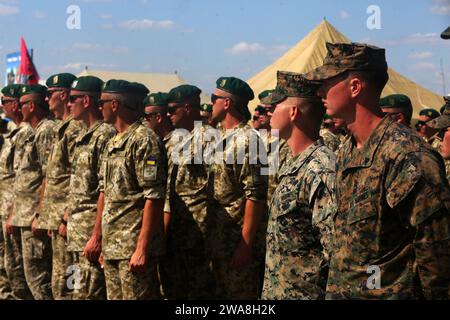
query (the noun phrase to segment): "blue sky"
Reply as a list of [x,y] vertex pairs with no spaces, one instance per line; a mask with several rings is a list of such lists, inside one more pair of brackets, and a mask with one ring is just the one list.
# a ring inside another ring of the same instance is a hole
[[[208,93],[214,88],[215,80],[221,75],[232,75],[246,80],[274,61],[311,31],[324,17],[341,32],[354,41],[368,42],[386,48],[389,65],[402,74],[439,94],[443,94],[443,88],[440,63],[443,62],[447,85],[446,92],[450,93],[450,40],[440,40],[439,35],[450,23],[450,0],[419,0],[415,1],[395,0],[352,0],[344,1],[318,0],[314,1],[292,0],[70,0],[0,0],[0,69],[4,79],[5,54],[19,50],[20,37],[24,36],[29,48],[34,48],[35,63],[43,80],[53,73],[64,72],[79,73],[87,64],[90,69],[102,69],[122,71],[172,73],[176,70],[188,82],[198,86]],[[365,24],[369,16],[366,12],[368,6],[374,4],[381,8],[381,30],[369,30]],[[65,26],[69,15],[65,12],[70,5],[79,5],[81,12],[81,30],[70,30]]]

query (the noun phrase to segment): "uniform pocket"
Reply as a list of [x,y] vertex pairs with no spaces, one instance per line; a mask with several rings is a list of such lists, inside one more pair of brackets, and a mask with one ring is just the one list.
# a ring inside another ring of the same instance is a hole
[[377,216],[377,209],[375,203],[370,199],[361,203],[358,203],[350,209],[348,214],[347,219],[348,224],[354,224],[360,221],[368,219],[372,217]]

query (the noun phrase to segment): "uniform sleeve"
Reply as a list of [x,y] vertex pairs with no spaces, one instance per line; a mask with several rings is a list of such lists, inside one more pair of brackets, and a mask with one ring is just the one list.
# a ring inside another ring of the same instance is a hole
[[[446,180],[444,166],[436,155],[429,153],[408,155],[400,166],[401,170],[388,190],[388,204],[393,205],[398,203],[400,213],[406,215],[401,217],[407,226],[414,234],[413,246],[416,266],[418,273],[423,294],[426,299],[450,299],[450,191]],[[404,190],[410,190],[406,195]]]
[[[257,153],[256,150],[251,150],[249,140],[246,140],[245,151],[246,152],[240,172],[240,181],[243,187],[246,199],[257,202],[261,202],[265,203],[267,201],[268,179],[268,175],[263,173],[263,172],[267,173],[267,170],[264,170]],[[258,141],[258,148],[263,148],[262,152],[266,152],[261,138],[254,133],[255,137],[255,141]],[[236,151],[241,153],[240,145]],[[235,159],[240,159],[238,154]]]
[[36,140],[35,146],[37,149],[38,160],[41,166],[43,176],[47,175],[46,174],[46,169],[48,161],[49,156],[52,148],[55,143],[55,135],[54,128],[50,126],[38,136]]
[[97,192],[104,192],[104,177],[106,166],[106,161],[108,153],[108,144],[114,136],[114,133],[111,132],[110,134],[101,135],[101,136],[98,141],[96,148],[97,167],[96,170],[97,170],[98,188]]
[[144,195],[146,199],[164,199],[167,179],[167,163],[165,150],[160,141],[153,137],[149,137],[148,139],[142,139],[137,147],[134,159],[136,174],[139,185],[144,191]]

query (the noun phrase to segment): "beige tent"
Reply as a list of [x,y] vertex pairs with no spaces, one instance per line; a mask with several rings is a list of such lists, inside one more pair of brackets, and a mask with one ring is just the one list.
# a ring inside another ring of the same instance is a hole
[[[334,28],[331,24],[324,20],[317,27],[279,59],[247,81],[254,91],[256,95],[265,90],[275,88],[276,84],[276,74],[278,70],[297,72],[303,73],[308,72],[321,65],[326,54],[326,42],[351,42],[350,40]],[[389,81],[383,92],[383,96],[395,93],[401,93],[409,96],[412,102],[414,110],[413,117],[417,118],[420,110],[427,107],[431,107],[437,110],[444,104],[443,98],[408,79],[391,69],[389,69]],[[254,110],[259,101],[255,98],[250,104],[250,109]]]
[[[112,79],[117,79],[126,80],[132,82],[138,82],[143,84],[149,88],[152,93],[161,92],[168,92],[174,87],[187,83],[177,74],[168,74],[146,73],[117,72],[113,71],[89,70],[83,70],[79,76],[86,76],[88,75],[95,76],[105,81]],[[203,103],[209,103],[211,98],[202,92],[201,99]]]

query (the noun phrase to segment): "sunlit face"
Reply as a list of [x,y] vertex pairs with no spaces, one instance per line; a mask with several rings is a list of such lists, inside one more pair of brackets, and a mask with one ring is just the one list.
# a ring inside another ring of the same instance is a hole
[[114,100],[115,99],[111,99],[109,95],[101,93],[100,105],[100,109],[102,113],[104,121],[110,124],[114,124],[115,122],[115,116],[112,110],[112,104]]
[[424,115],[420,115],[418,119],[419,120],[418,125],[418,134],[422,136],[423,137],[429,138],[433,136],[437,131],[425,124],[429,121],[433,119],[429,117]]
[[221,96],[222,93],[220,91],[216,90],[212,96],[213,98],[214,96],[214,102],[212,98],[212,102],[213,108],[211,118],[214,121],[218,123],[220,122],[225,118],[226,114],[225,103],[228,98]]
[[1,108],[3,111],[6,117],[11,118],[13,118],[14,108],[15,103],[17,100],[13,98],[6,97],[2,97],[1,102]]
[[333,117],[344,118],[348,111],[348,105],[350,101],[351,97],[350,91],[348,88],[348,81],[345,75],[340,75],[323,81],[323,82],[317,94],[321,97],[325,107],[327,110],[327,114]]
[[24,96],[23,95],[20,99],[20,107],[19,107],[23,117],[23,121],[26,122],[30,122],[32,115],[32,113],[30,109],[31,105],[31,104],[34,100],[28,95]]
[[169,118],[172,124],[175,128],[182,128],[187,115],[187,113],[186,108],[184,103],[169,103],[168,106],[168,111],[167,115]]
[[276,105],[273,112],[269,112],[270,121],[270,125],[272,129],[279,130],[279,136],[284,139],[287,139],[288,137],[291,126],[291,122],[290,115],[293,107],[291,102],[290,104],[287,99]]
[[59,114],[64,112],[64,102],[62,99],[62,95],[64,91],[62,89],[50,88],[49,87],[47,94],[46,100],[48,103],[50,111],[54,114]]
[[70,94],[69,103],[68,105],[70,109],[72,116],[75,120],[81,120],[84,113],[87,109],[84,106],[84,96],[79,93],[81,92],[71,91]]
[[445,160],[450,160],[450,127],[448,127],[444,135],[443,140],[441,143],[440,148],[440,152],[442,156]]

